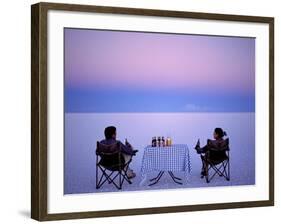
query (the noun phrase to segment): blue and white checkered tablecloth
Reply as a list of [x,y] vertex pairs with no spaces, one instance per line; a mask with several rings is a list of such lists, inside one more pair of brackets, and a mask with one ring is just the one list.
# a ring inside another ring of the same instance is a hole
[[141,171],[141,178],[144,178],[147,173],[155,171],[182,171],[190,173],[191,172],[191,168],[189,150],[187,145],[185,144],[175,144],[171,146],[161,147],[154,147],[148,146],[145,148],[142,162]]

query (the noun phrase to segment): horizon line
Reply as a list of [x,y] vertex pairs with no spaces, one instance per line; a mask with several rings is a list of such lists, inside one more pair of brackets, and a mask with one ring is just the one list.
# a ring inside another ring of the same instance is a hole
[[200,113],[255,113],[255,111],[194,111],[178,112],[68,112],[64,111],[64,114],[75,113],[85,113],[105,114],[122,114],[120,113],[135,114],[139,113],[146,114],[151,114],[168,113]]

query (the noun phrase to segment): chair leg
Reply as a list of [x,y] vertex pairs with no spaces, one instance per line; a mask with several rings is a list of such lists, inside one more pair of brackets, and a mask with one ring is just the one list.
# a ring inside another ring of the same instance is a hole
[[101,169],[102,173],[102,174],[99,180],[97,179],[96,189],[98,189],[107,181],[108,183],[112,183],[117,187],[115,188],[119,188],[119,186],[114,182],[114,178],[115,180],[118,174],[116,175],[112,178],[113,173],[114,175],[114,170],[113,172],[112,170],[110,174],[107,174],[106,170],[101,168],[102,167],[98,167]]
[[[102,172],[102,174],[100,178],[101,179],[97,179],[96,188],[97,189],[99,189],[104,183],[108,178],[105,172],[105,171],[100,168]],[[105,177],[105,180],[103,180],[104,178],[102,177]]]
[[98,166],[96,164],[96,189],[98,189]]
[[120,170],[119,173],[119,190],[123,189],[122,188],[122,170]]
[[201,178],[204,178],[204,174],[202,173],[203,171],[206,175],[205,163],[205,160],[203,156],[201,155],[200,154],[202,164],[201,173]]
[[123,175],[123,179],[124,179],[130,184],[132,184],[132,182],[130,181],[128,176],[127,175],[128,166],[126,170],[125,168],[123,171],[125,173],[121,175]]
[[112,183],[119,191],[120,189],[120,185],[119,184],[114,182],[115,179],[119,176],[119,172],[111,179],[110,183]]
[[230,171],[229,160],[227,160],[227,161],[223,163],[223,169],[224,169],[221,176],[224,176],[227,181],[231,180],[230,179]]
[[[208,163],[204,157],[204,156],[201,155],[202,165],[202,170],[204,171],[205,175],[205,179],[208,184],[210,182],[209,175],[209,170],[210,168]],[[204,175],[201,175],[201,178],[204,178]]]
[[[127,169],[121,169],[116,173],[118,174],[114,175],[116,171],[111,171],[111,172],[109,175],[106,171],[108,170],[102,168],[98,166],[96,168],[96,189],[98,189],[106,182],[110,183],[108,184],[112,184],[119,190],[121,190],[125,179],[129,184],[132,184],[127,175]],[[102,174],[99,180],[99,173],[98,169],[100,169],[102,173]],[[116,180],[118,181],[113,181]]]
[[210,182],[209,175],[209,167],[208,166],[210,165],[206,164],[205,165],[205,171],[206,169],[205,173],[206,171],[205,175],[206,173],[205,179],[206,177],[206,182],[209,183]]
[[223,169],[222,176],[224,176],[226,180],[229,180],[228,175],[229,170],[228,169],[228,161],[227,161],[223,163]]
[[227,178],[226,177],[227,181],[230,181],[230,163],[228,159],[227,163],[227,167],[228,171]]
[[[208,183],[212,180],[214,176],[218,174],[218,175],[222,177],[222,176],[228,181],[230,181],[230,165],[229,160],[227,160],[218,165],[217,165],[206,162],[208,168],[206,168],[206,174],[205,178],[207,183]],[[210,178],[210,172],[209,174],[210,169],[213,169],[214,171],[213,175]]]

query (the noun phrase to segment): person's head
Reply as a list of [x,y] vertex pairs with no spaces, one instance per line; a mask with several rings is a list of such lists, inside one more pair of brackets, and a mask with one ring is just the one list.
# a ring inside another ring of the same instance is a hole
[[222,128],[215,128],[214,130],[213,137],[214,135],[214,139],[220,139],[227,135],[225,131],[224,132]]
[[109,126],[105,128],[104,133],[106,139],[116,139],[116,127],[112,126]]

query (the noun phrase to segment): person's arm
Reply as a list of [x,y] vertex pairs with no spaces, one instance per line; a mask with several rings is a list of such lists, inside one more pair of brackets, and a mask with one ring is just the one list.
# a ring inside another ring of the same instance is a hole
[[218,140],[209,140],[208,144],[209,148],[209,150],[214,151],[225,151],[224,140],[220,140],[222,139]]
[[129,147],[133,152],[133,155],[137,155],[135,154],[139,151],[137,150],[135,150],[131,144],[126,140],[126,142],[125,146]]
[[125,145],[120,141],[119,141],[121,148],[121,152],[122,152],[129,155],[134,155],[134,152],[132,148]]

